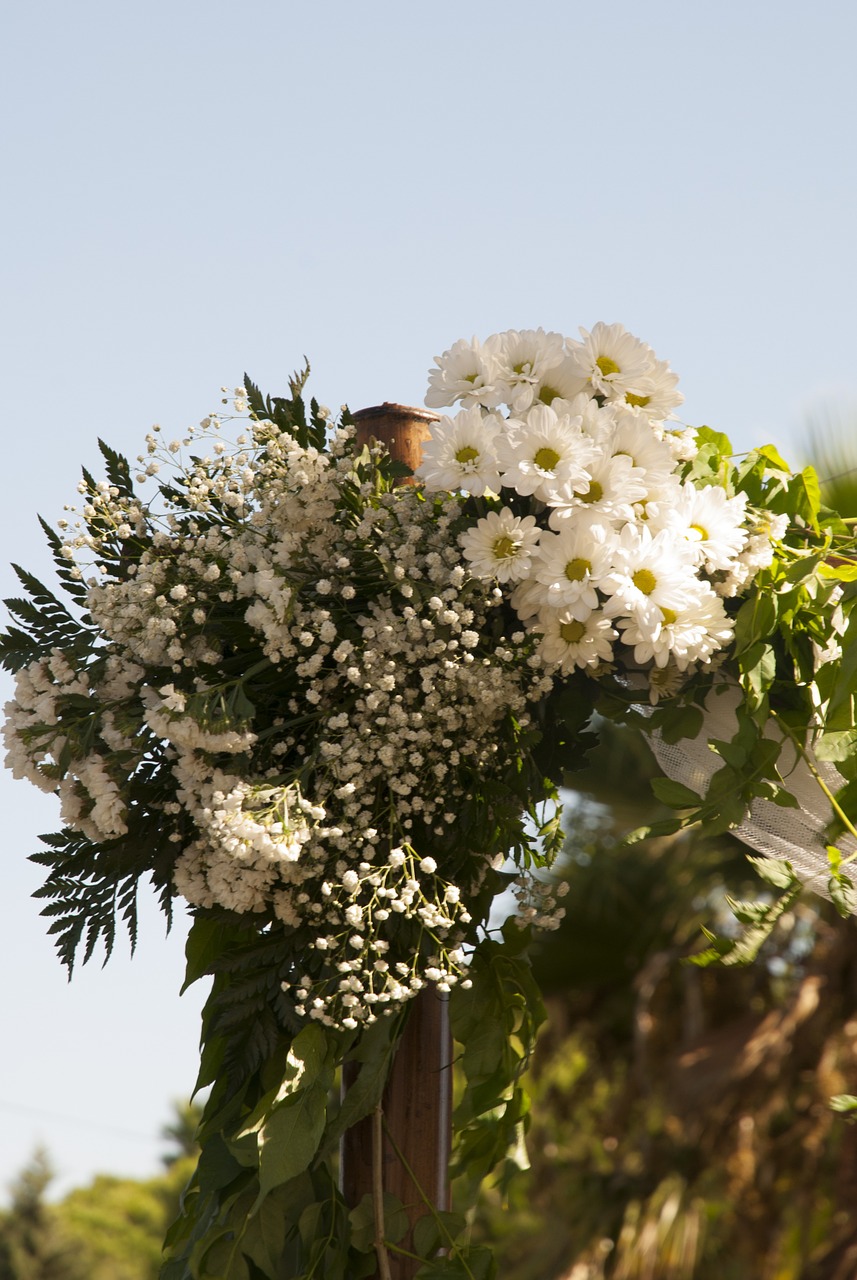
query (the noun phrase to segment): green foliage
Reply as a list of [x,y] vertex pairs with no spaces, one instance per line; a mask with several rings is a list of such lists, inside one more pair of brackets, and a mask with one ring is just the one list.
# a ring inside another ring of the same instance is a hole
[[462,1046],[460,1065],[466,1083],[454,1117],[457,1144],[452,1173],[465,1179],[466,1195],[473,1199],[483,1181],[496,1170],[501,1185],[507,1185],[518,1168],[526,1167],[526,1155],[522,1140],[527,1125],[528,1099],[521,1081],[546,1013],[526,953],[528,934],[510,922],[504,929],[502,942],[487,939],[475,949],[470,965],[471,988],[455,989],[450,1001],[450,1017],[453,1036]]
[[[80,833],[69,828],[40,838],[47,848],[32,855],[30,860],[50,870],[44,884],[33,895],[48,902],[41,913],[51,921],[48,932],[54,936],[59,956],[70,974],[82,948],[82,962],[86,963],[101,944],[108,959],[115,945],[117,921],[125,924],[133,951],[137,935],[137,898],[139,881],[148,873],[160,893],[161,903],[169,922],[172,909],[172,897],[169,887],[170,870],[174,854],[166,839],[157,809],[140,810],[129,836],[103,844],[96,844]],[[145,781],[141,779],[140,792],[146,791]]]
[[[501,1199],[515,1196],[515,1173],[527,1165],[531,1107],[525,1077],[546,1012],[529,961],[530,932],[510,923],[498,938],[485,928],[492,900],[510,879],[488,868],[492,856],[512,852],[519,867],[550,866],[564,841],[555,788],[584,765],[595,740],[594,718],[653,730],[674,745],[705,732],[717,765],[699,792],[675,779],[652,779],[659,808],[643,832],[683,840],[702,823],[709,838],[736,828],[755,799],[797,806],[783,760],[792,748],[814,770],[814,754],[836,762],[845,782],[834,799],[829,839],[854,832],[857,809],[857,554],[848,523],[827,510],[814,468],[793,473],[770,445],[735,461],[728,437],[704,427],[684,478],[746,496],[763,543],[772,517],[789,526],[741,599],[728,598],[736,640],[715,671],[657,670],[634,685],[635,672],[572,673],[544,698],[529,721],[510,712],[496,726],[498,771],[486,780],[466,759],[457,767],[466,797],[443,826],[414,816],[398,831],[380,803],[387,852],[406,829],[469,897],[456,943],[469,950],[468,982],[452,989],[449,1015],[460,1052],[453,1172],[457,1180],[455,1214],[428,1212],[410,1232],[404,1207],[388,1195],[348,1207],[336,1184],[335,1153],[344,1132],[379,1109],[407,1016],[407,1006],[360,1031],[354,1019],[312,1021],[305,1016],[328,1007],[294,990],[327,982],[334,991],[348,965],[331,966],[313,946],[314,924],[284,925],[268,904],[250,917],[217,908],[198,909],[188,943],[187,982],[210,978],[198,1087],[212,1086],[199,1129],[199,1161],[168,1237],[163,1280],[356,1280],[375,1271],[375,1250],[415,1249],[422,1280],[453,1276],[489,1280],[498,1273],[492,1254],[468,1229],[481,1187]],[[101,843],[67,827],[33,857],[49,873],[39,895],[64,964],[112,950],[119,921],[135,942],[137,885],[150,877],[169,918],[174,860],[196,837],[182,804],[172,751],[149,727],[147,695],[186,673],[179,662],[150,663],[133,692],[102,705],[91,695],[110,662],[110,644],[85,614],[86,590],[70,567],[59,536],[43,524],[71,610],[26,570],[16,570],[26,596],[7,602],[15,622],[0,639],[0,663],[12,672],[59,655],[83,679],[57,699],[57,716],[22,730],[38,780],[61,786],[94,751],[120,779],[127,831]],[[583,968],[593,989],[619,983],[622,967],[688,959],[688,974],[718,958],[728,968],[756,958],[797,908],[801,886],[788,864],[758,864],[774,895],[724,897],[742,931],[719,939],[700,919],[686,880],[658,892],[648,879],[652,855],[626,843],[612,855],[626,873],[624,885],[597,881],[562,963]],[[315,707],[297,703],[297,666],[272,655],[246,618],[246,600],[217,590],[179,622],[185,646],[216,636],[220,652],[204,658],[176,713],[208,733],[252,733],[256,776],[300,788],[319,768]],[[129,461],[101,442],[108,483],[126,503],[129,521],[114,521],[98,503],[99,484],[84,471],[86,538],[113,587],[128,585],[144,555],[176,565],[182,539],[222,533],[215,576],[229,571],[243,500],[232,490],[198,502],[194,467],[210,479],[226,475],[224,462],[197,459],[173,482],[158,485],[169,534],[156,533],[152,509],[135,498]],[[371,527],[405,469],[366,448],[341,486],[330,516],[348,530],[371,529],[355,541],[348,607],[336,619],[345,626],[390,597],[397,581],[390,549],[372,543]],[[65,1228],[89,1249],[90,1276],[100,1277],[108,1222],[122,1216],[128,1231],[119,1253],[156,1265],[148,1244],[159,1217],[160,1194],[104,1179],[90,1198],[69,1198]],[[324,451],[328,425],[316,402],[302,400],[309,365],[290,380],[290,398],[266,396],[245,376],[258,458],[270,462],[290,445]],[[671,1223],[680,1209],[690,1222],[692,1175],[669,1172],[619,1213],[600,1215],[600,1229],[640,1247],[655,1213],[659,1246],[690,1258],[692,1231],[674,1239]],[[441,944],[422,919],[393,920],[390,960],[426,958]],[[291,566],[282,609],[301,599],[328,605],[309,555]],[[613,1068],[592,1090],[581,1132],[611,1110],[610,1090],[628,1091],[628,1074]],[[830,844],[830,894],[843,915],[854,909],[854,888],[836,844]],[[507,603],[475,641],[492,654],[518,621]],[[738,694],[733,731],[714,738],[707,720],[722,692]],[[598,1055],[582,1036],[571,1043],[575,1081]],[[426,577],[406,597],[421,606],[433,598],[434,584]],[[690,955],[690,920],[702,927],[711,946]],[[214,774],[228,754],[212,746],[205,761]],[[185,589],[174,566],[162,600]],[[534,644],[526,646],[502,661],[530,661]],[[334,1087],[344,1067],[351,1082],[343,1099]],[[137,1279],[112,1262],[111,1280]],[[631,1161],[621,1173],[645,1181]],[[649,689],[657,705],[642,711]]]
[[89,1274],[79,1251],[63,1230],[53,1209],[45,1203],[44,1196],[53,1176],[46,1153],[40,1149],[18,1176],[11,1189],[12,1197],[10,1210],[0,1214],[0,1280],[87,1280]]
[[[851,1094],[831,1113],[827,1099],[854,1085],[853,1045],[855,936],[853,922],[840,921],[829,907],[799,899],[783,916],[752,967],[692,967],[681,963],[695,948],[695,932],[706,919],[728,929],[725,895],[741,900],[752,895],[755,874],[730,836],[709,840],[694,831],[629,848],[617,839],[616,828],[650,816],[653,806],[637,786],[638,812],[614,782],[635,773],[636,746],[615,730],[580,785],[593,788],[602,808],[584,803],[574,809],[567,852],[567,916],[558,932],[542,939],[535,960],[535,974],[546,995],[549,1018],[526,1081],[532,1099],[528,1145],[532,1168],[525,1183],[484,1194],[474,1224],[473,1241],[493,1244],[502,1280],[557,1280],[577,1273],[604,1280],[739,1280],[764,1274],[822,1280],[851,1274],[842,1260],[856,1239],[847,1178],[857,1130],[842,1121],[852,1110]],[[774,865],[773,875],[785,883],[789,872]],[[610,803],[614,797],[623,814],[618,821]]]
[[[0,666],[14,673],[36,659],[49,656],[52,650],[56,648],[83,659],[92,652],[95,641],[95,631],[75,618],[61,601],[33,575],[17,565],[12,565],[28,596],[4,600],[6,607],[21,625],[8,627],[0,636]],[[79,601],[80,595],[79,586],[64,569],[60,571],[65,590]],[[52,547],[58,544],[57,536],[43,524],[50,537]]]
[[[343,1133],[379,1106],[408,1010],[379,1020],[359,1036],[311,1023],[296,1031],[285,1000],[276,1001],[273,990],[286,954],[278,940],[212,917],[196,921],[188,940],[188,982],[212,973],[216,981],[204,1013],[201,1084],[213,1084],[199,1130],[202,1152],[179,1217],[168,1234],[163,1280],[256,1280],[308,1280],[312,1276],[343,1280],[372,1273],[375,1233],[372,1199],[349,1211],[337,1187],[333,1162]],[[529,1108],[522,1078],[545,1013],[526,956],[528,933],[509,925],[502,940],[484,939],[473,953],[470,990],[455,989],[450,1003],[453,1034],[461,1040],[463,1086],[456,1110],[454,1174],[459,1178],[458,1199],[471,1203],[490,1172],[506,1187],[526,1161],[522,1140]],[[462,1214],[426,1214],[416,1225],[413,1246],[426,1263],[425,1276],[491,1277],[494,1273],[489,1250],[469,1244]],[[385,1242],[394,1251],[405,1229],[400,1207],[385,1199]],[[334,1092],[335,1070],[345,1062],[353,1064],[349,1088],[341,1101]],[[253,1050],[256,1019],[268,1013],[264,1044]]]
[[311,372],[308,360],[302,371],[294,374],[290,381],[291,399],[263,396],[259,389],[245,373],[244,385],[252,413],[260,420],[269,420],[282,432],[294,438],[301,447],[323,450],[326,438],[326,422],[319,414],[319,405],[312,399],[308,420],[302,396],[302,392]]
[[822,497],[827,506],[845,517],[857,517],[857,452],[854,447],[855,422],[857,422],[857,408],[852,404],[832,405],[818,407],[808,422],[809,451],[821,480]]
[[89,1185],[74,1189],[57,1203],[46,1203],[45,1195],[53,1176],[45,1153],[38,1151],[14,1182],[10,1210],[0,1213],[0,1276],[5,1280],[156,1280],[160,1269],[162,1242],[167,1226],[177,1211],[181,1192],[195,1165],[197,1149],[188,1134],[188,1127],[198,1119],[198,1109],[186,1105],[178,1110],[176,1123],[168,1128],[170,1137],[181,1131],[183,1152],[165,1159],[166,1170],[158,1177],[141,1181],[99,1174]]
[[[70,1192],[57,1212],[68,1239],[77,1244],[81,1256],[86,1258],[87,1276],[92,1280],[154,1280],[158,1272],[169,1201],[166,1195],[165,1178],[141,1182],[101,1175],[94,1179],[90,1186]],[[178,1175],[188,1176],[188,1161]]]

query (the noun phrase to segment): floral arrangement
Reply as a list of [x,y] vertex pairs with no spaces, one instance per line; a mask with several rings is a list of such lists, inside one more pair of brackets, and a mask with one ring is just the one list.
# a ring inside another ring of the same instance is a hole
[[770,565],[789,518],[752,507],[732,483],[697,483],[692,464],[699,451],[695,431],[668,430],[664,420],[682,401],[676,378],[648,347],[618,326],[598,325],[580,343],[540,331],[497,335],[482,346],[460,342],[438,361],[427,400],[433,407],[461,401],[469,407],[437,426],[418,473],[428,488],[507,496],[510,504],[491,509],[461,537],[462,552],[473,576],[515,585],[509,600],[527,629],[541,635],[538,650],[549,670],[567,673],[579,667],[598,677],[633,650],[633,662],[645,671],[651,700],[682,687],[688,671],[707,665],[733,639],[733,623],[723,601],[744,592],[760,568]]
[[[427,986],[448,995],[469,1081],[459,1112],[459,1171],[487,1170],[515,1146],[523,1113],[521,1077],[539,1024],[538,999],[526,974],[526,945],[534,929],[556,927],[563,885],[546,874],[563,841],[558,788],[585,756],[598,715],[640,723],[672,745],[701,734],[711,698],[739,690],[732,738],[709,743],[719,762],[703,792],[666,778],[655,786],[674,814],[659,831],[704,819],[714,830],[736,826],[755,799],[798,805],[780,756],[787,741],[831,802],[825,838],[832,893],[847,911],[851,904],[842,833],[854,836],[857,742],[854,714],[854,539],[850,526],[822,507],[812,469],[793,474],[771,446],[736,459],[724,434],[678,423],[677,376],[621,325],[597,325],[578,340],[537,329],[457,343],[434,362],[426,404],[458,411],[435,422],[413,485],[380,445],[356,449],[353,422],[301,397],[309,369],[291,380],[289,398],[266,398],[249,380],[185,438],[167,443],[155,427],[135,468],[104,444],[105,481],[83,472],[81,510],[47,531],[69,606],[22,569],[27,598],[6,602],[16,620],[0,640],[0,661],[17,676],[4,733],[12,771],[59,797],[64,826],[34,858],[49,871],[42,892],[64,962],[114,942],[117,914],[135,935],[137,883],[149,876],[168,914],[177,895],[194,911],[187,980],[214,974],[200,1084],[212,1084],[198,1184],[171,1238],[167,1276],[266,1275],[263,1202],[291,1225],[278,1247],[295,1249],[294,1276],[370,1274],[377,1232],[365,1239],[330,1181],[329,1157],[342,1130],[376,1106],[410,1000]],[[529,1010],[510,1022],[499,1073],[479,1074],[466,1042],[511,1005]],[[448,1248],[445,1275],[491,1274],[446,1228],[425,1249]],[[274,1115],[300,1112],[294,1158],[270,1165]],[[334,1067],[350,1058],[363,1065],[341,1109],[326,1094]],[[511,887],[515,903],[501,943],[490,935],[498,895]],[[507,966],[500,1009],[488,994],[498,964]],[[488,1164],[474,1135],[493,1125]],[[837,792],[826,783],[821,761],[836,762]],[[796,877],[779,867],[774,881],[791,893]],[[752,915],[754,939],[776,911]],[[314,1205],[318,1230],[300,1228]]]

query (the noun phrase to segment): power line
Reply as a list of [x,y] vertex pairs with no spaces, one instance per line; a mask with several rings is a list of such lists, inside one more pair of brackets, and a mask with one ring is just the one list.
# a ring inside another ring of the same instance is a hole
[[159,1139],[151,1134],[145,1135],[140,1132],[124,1129],[120,1127],[106,1124],[94,1118],[76,1117],[43,1109],[10,1102],[0,1099],[0,1109],[89,1130],[95,1130],[132,1140],[150,1143]]

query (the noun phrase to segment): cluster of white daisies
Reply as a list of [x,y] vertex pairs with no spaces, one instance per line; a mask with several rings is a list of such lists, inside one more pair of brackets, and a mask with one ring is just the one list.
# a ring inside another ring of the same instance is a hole
[[539,651],[548,665],[566,673],[580,667],[596,675],[618,659],[654,668],[653,695],[681,674],[707,663],[733,639],[733,623],[722,602],[744,590],[758,570],[771,562],[774,542],[785,532],[786,517],[763,517],[748,509],[745,494],[732,491],[728,475],[684,479],[697,452],[694,431],[669,423],[683,396],[676,390],[677,378],[649,347],[619,325],[598,324],[579,341],[539,329],[495,334],[483,343],[460,340],[435,361],[426,402],[432,409],[461,404],[458,414],[435,422],[417,474],[428,491],[462,492],[480,500],[481,515],[459,540],[471,575],[496,580],[511,590],[511,602],[525,626],[540,635]]

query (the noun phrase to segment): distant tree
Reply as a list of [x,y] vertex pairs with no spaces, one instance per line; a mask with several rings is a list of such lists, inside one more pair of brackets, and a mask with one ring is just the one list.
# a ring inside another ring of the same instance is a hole
[[156,1280],[160,1270],[162,1243],[168,1228],[177,1215],[181,1194],[195,1168],[198,1151],[195,1136],[201,1109],[190,1102],[174,1104],[174,1118],[161,1129],[161,1136],[170,1146],[162,1158],[165,1169],[161,1175],[142,1181],[100,1175],[87,1187],[74,1189],[57,1207],[57,1213],[69,1238],[76,1241],[88,1260],[87,1280]]
[[99,1175],[88,1186],[71,1191],[57,1207],[57,1214],[65,1232],[87,1259],[87,1280],[156,1280],[160,1269],[162,1241],[177,1204],[180,1190],[167,1175],[144,1181]]
[[83,1252],[73,1240],[66,1236],[53,1207],[45,1204],[45,1193],[54,1176],[45,1150],[38,1149],[13,1183],[10,1209],[0,1215],[0,1280],[88,1280],[89,1274]]
[[808,417],[807,432],[809,460],[817,470],[821,483],[822,496],[826,504],[837,511],[844,517],[857,517],[857,402],[821,405]]
[[10,1210],[0,1214],[0,1280],[156,1280],[160,1271],[162,1242],[169,1226],[177,1215],[181,1194],[195,1167],[198,1150],[194,1136],[199,1120],[199,1107],[176,1103],[174,1119],[162,1128],[161,1135],[171,1146],[163,1157],[164,1173],[151,1179],[139,1180],[100,1175],[85,1187],[74,1189],[56,1204],[46,1204],[44,1195],[53,1177],[47,1154],[38,1150],[14,1182]]
[[202,1107],[192,1101],[174,1102],[175,1114],[173,1121],[162,1127],[160,1135],[164,1142],[171,1144],[162,1157],[162,1164],[168,1169],[180,1159],[190,1156],[196,1158],[199,1154],[199,1147],[196,1136],[202,1113]]

